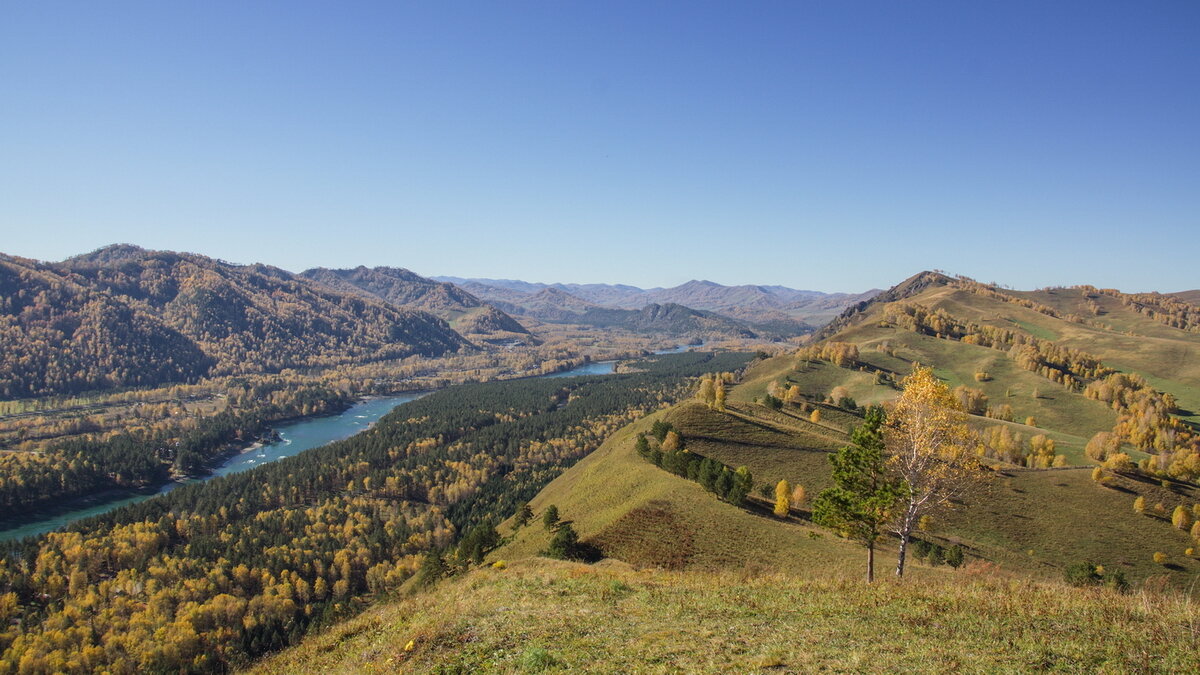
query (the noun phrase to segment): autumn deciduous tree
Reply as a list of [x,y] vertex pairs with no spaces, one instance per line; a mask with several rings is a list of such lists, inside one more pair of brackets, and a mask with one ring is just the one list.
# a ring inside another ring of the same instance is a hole
[[1144,496],[1138,496],[1133,503],[1133,508],[1134,512],[1140,515],[1145,513],[1146,505],[1146,501]]
[[1182,505],[1178,505],[1174,510],[1172,516],[1172,523],[1175,528],[1182,530],[1188,530],[1192,525],[1192,518],[1189,509]]
[[787,516],[790,511],[791,505],[791,487],[788,481],[785,479],[779,481],[776,486],[775,493],[775,497],[774,514],[778,517],[782,518]]
[[710,375],[704,375],[700,381],[700,385],[696,396],[710,408],[714,407],[715,399],[715,389],[713,380]]
[[892,515],[892,510],[903,494],[901,482],[888,472],[883,429],[885,414],[881,407],[874,406],[867,410],[864,422],[851,433],[851,444],[830,456],[834,486],[823,490],[814,501],[813,520],[863,545],[867,550],[867,583],[874,581],[874,559],[875,545]]
[[805,487],[801,484],[797,484],[793,486],[791,498],[791,506],[796,507],[801,506],[806,501],[807,495]]
[[913,530],[921,516],[950,507],[954,499],[966,492],[980,474],[977,463],[969,449],[974,438],[966,423],[966,415],[946,384],[937,379],[930,367],[918,367],[900,383],[903,391],[888,413],[886,440],[891,454],[888,466],[903,483],[902,503],[893,522],[893,530],[901,538],[896,574],[903,577],[908,544]]
[[1120,440],[1115,434],[1105,431],[1101,431],[1096,433],[1089,441],[1085,448],[1085,454],[1089,457],[1097,461],[1104,461],[1119,450],[1120,444]]
[[724,412],[726,409],[726,398],[727,394],[724,381],[723,379],[717,379],[714,384],[714,401],[713,406],[716,410]]
[[676,431],[672,430],[667,432],[661,444],[661,450],[665,453],[678,451],[681,447],[681,439],[679,435]]
[[822,416],[820,408],[814,408],[811,413],[809,418],[811,423],[819,423]]

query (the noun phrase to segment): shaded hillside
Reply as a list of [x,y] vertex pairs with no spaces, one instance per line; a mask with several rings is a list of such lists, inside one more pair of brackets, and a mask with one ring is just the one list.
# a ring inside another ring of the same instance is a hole
[[434,315],[334,290],[266,265],[234,265],[198,255],[150,251],[122,244],[56,263],[41,263],[7,257],[0,261],[0,282],[4,290],[0,316],[7,344],[0,373],[0,390],[8,397],[69,393],[92,389],[187,381],[206,375],[249,373],[403,357],[413,354],[438,355],[468,347],[469,343]]
[[0,340],[5,346],[0,352],[0,398],[20,398],[123,386],[141,386],[193,380],[209,372],[215,363],[196,343],[152,313],[138,310],[110,295],[66,279],[55,270],[34,261],[5,257],[0,258]]
[[361,266],[353,269],[336,269],[316,268],[305,271],[299,275],[345,292],[361,294],[396,305],[426,311],[447,321],[459,332],[465,334],[486,334],[499,333],[528,334],[527,330],[518,322],[497,308],[486,304],[469,292],[453,284],[433,281],[405,269],[385,267],[368,268]]

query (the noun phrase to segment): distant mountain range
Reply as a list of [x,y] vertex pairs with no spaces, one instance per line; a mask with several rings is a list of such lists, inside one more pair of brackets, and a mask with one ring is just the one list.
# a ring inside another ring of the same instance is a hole
[[514,280],[448,277],[442,276],[434,279],[453,283],[477,296],[506,310],[548,320],[556,313],[582,314],[592,307],[623,309],[639,309],[651,304],[675,304],[698,310],[712,312],[747,322],[752,326],[782,328],[789,326],[800,331],[824,324],[848,307],[872,297],[881,291],[875,289],[858,294],[809,291],[777,286],[742,285],[726,286],[709,281],[693,280],[676,287],[644,289],[622,284],[543,284]]
[[397,305],[426,311],[447,321],[458,333],[477,339],[530,338],[528,330],[509,315],[493,306],[485,303],[467,291],[451,283],[439,282],[418,275],[406,269],[387,267],[368,268],[362,266],[352,269],[335,269],[317,268],[304,271],[300,276],[341,291],[373,298]]

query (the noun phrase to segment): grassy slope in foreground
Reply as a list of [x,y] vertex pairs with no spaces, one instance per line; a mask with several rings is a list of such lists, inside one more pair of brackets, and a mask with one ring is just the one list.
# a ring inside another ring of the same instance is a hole
[[1060,670],[1070,672],[1196,672],[1199,667],[1195,607],[1168,596],[1121,596],[1105,590],[1083,591],[1058,585],[978,579],[929,581],[921,584],[885,582],[870,586],[854,581],[774,575],[755,576],[733,573],[638,571],[611,561],[592,566],[529,558],[502,570],[483,568],[419,596],[377,607],[258,665],[255,672],[276,674],[389,672],[480,673],[555,672],[616,673],[755,673],[810,672],[821,669],[843,672],[971,672]]

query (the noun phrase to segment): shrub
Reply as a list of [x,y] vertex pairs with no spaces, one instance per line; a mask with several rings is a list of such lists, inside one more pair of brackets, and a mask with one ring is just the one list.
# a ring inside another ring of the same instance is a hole
[[1133,511],[1138,514],[1144,514],[1146,509],[1144,496],[1138,496],[1133,503]]
[[529,672],[539,672],[552,667],[557,663],[555,658],[545,649],[541,647],[529,647],[524,653],[522,657],[522,665],[525,670]]
[[1086,561],[1080,561],[1069,566],[1064,570],[1065,581],[1072,586],[1080,587],[1097,585],[1102,582],[1102,577],[1097,571],[1096,564]]
[[1122,593],[1128,592],[1130,586],[1123,571],[1119,570],[1115,570],[1104,575],[1104,585],[1107,587]]
[[1157,564],[1163,565],[1167,562],[1168,557],[1165,553],[1161,552],[1155,552],[1153,555],[1153,561]]

